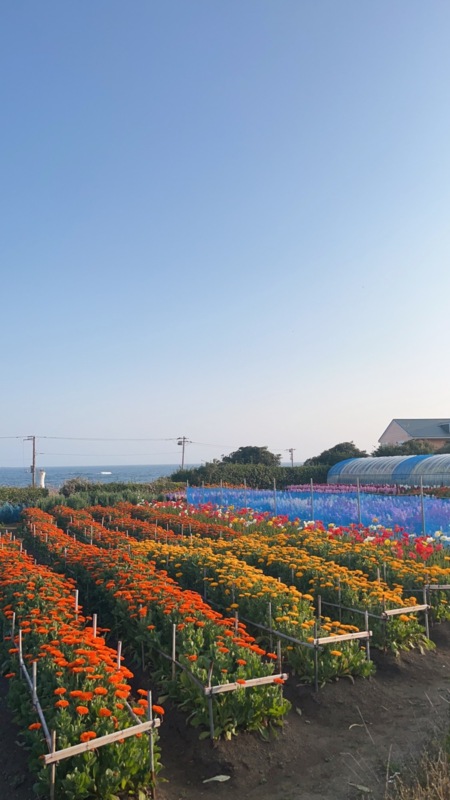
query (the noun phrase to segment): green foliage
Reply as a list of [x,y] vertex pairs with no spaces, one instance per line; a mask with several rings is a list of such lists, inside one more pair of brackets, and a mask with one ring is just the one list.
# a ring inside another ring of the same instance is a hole
[[151,501],[161,498],[167,493],[184,489],[183,485],[178,484],[169,478],[162,477],[150,483],[114,482],[107,483],[93,482],[80,477],[76,477],[65,482],[60,490],[60,494],[49,497],[46,501],[33,503],[47,512],[56,506],[63,504],[75,509],[80,509],[90,505],[114,505],[119,502],[130,502],[135,504],[144,500]]
[[416,455],[423,455],[432,454],[435,452],[432,446],[427,441],[415,440],[409,440],[401,444],[395,445],[380,445],[373,451],[371,455],[377,457]]
[[342,442],[337,444],[331,448],[324,451],[317,456],[308,459],[304,462],[304,466],[321,465],[326,465],[330,467],[339,462],[346,459],[360,457],[367,457],[368,453],[357,448],[353,441],[349,442]]
[[223,458],[223,463],[240,464],[252,464],[270,466],[277,466],[280,464],[281,454],[276,455],[270,452],[266,446],[261,447],[255,446],[242,446],[229,455]]
[[47,489],[27,487],[21,488],[16,487],[0,486],[0,504],[9,503],[16,505],[20,504],[22,505],[33,506],[42,498],[47,497],[49,493]]
[[248,488],[272,489],[274,479],[277,489],[281,490],[290,485],[304,484],[312,479],[318,483],[326,482],[328,468],[327,466],[275,467],[253,464],[231,464],[215,461],[195,469],[179,470],[171,476],[172,480],[184,483],[188,482],[192,486],[201,486],[203,482],[208,485],[218,485],[222,480],[225,485],[234,486],[242,486],[245,481]]

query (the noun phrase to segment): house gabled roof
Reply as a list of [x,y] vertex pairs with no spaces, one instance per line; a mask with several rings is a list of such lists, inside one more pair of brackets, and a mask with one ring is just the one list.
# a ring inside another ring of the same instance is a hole
[[450,418],[443,418],[439,419],[395,419],[390,423],[395,422],[407,433],[409,437],[417,439],[441,439],[450,438]]

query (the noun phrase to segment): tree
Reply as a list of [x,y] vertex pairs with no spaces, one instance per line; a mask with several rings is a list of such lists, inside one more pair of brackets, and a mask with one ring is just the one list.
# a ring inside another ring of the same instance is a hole
[[444,454],[449,454],[450,452],[450,443],[448,443],[441,447],[439,450],[435,451],[436,456],[437,455]]
[[80,476],[69,479],[63,483],[60,489],[60,494],[64,495],[65,497],[69,497],[74,494],[89,491],[93,486],[92,482],[85,478]]
[[281,459],[281,454],[274,454],[269,451],[268,450],[267,446],[262,447],[254,446],[242,446],[228,456],[223,457],[222,463],[243,464],[256,464],[270,466],[279,466]]
[[331,466],[345,459],[360,457],[367,457],[368,453],[357,448],[353,441],[351,442],[341,442],[329,449],[324,451],[317,456],[307,459],[304,463],[305,466],[316,465],[326,465]]
[[435,452],[432,446],[426,441],[412,439],[400,444],[392,445],[380,445],[370,454],[375,457],[399,456],[418,455],[427,455]]

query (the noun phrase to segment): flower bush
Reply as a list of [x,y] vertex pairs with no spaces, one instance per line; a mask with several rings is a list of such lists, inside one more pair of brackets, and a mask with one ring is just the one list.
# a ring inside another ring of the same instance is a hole
[[[22,651],[24,662],[29,665],[35,660],[38,664],[37,691],[49,730],[56,730],[58,750],[129,727],[134,724],[122,701],[130,697],[132,672],[118,661],[118,653],[106,644],[102,635],[96,635],[80,609],[76,612],[74,594],[75,582],[70,578],[59,575],[46,566],[35,564],[32,558],[20,551],[17,542],[7,542],[0,550],[0,615],[5,629],[12,632],[4,640],[2,668],[10,678],[9,699],[19,724],[26,728],[26,738],[31,750],[31,766],[38,774],[37,791],[47,796],[49,775],[40,758],[47,750],[40,722],[34,710],[28,685],[20,677],[18,629],[22,631]],[[57,797],[61,792],[67,800],[96,797],[111,800],[125,790],[130,797],[152,784],[148,764],[148,738],[128,737],[119,745],[110,745],[61,761],[57,770]],[[160,755],[155,731],[155,772],[160,770]],[[14,634],[11,629],[13,616],[15,623]]]

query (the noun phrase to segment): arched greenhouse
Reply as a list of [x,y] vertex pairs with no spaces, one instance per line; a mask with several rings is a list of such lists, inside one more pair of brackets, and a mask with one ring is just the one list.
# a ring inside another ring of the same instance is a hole
[[399,456],[357,458],[347,459],[336,464],[329,470],[327,480],[328,484],[345,484],[356,485],[358,481],[362,485],[377,485],[392,484],[412,486],[419,486],[422,482],[424,486],[450,486],[450,454],[436,455]]

